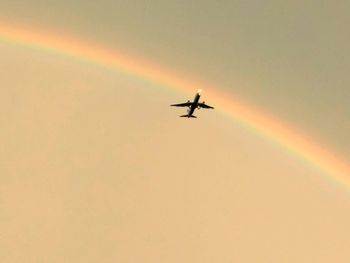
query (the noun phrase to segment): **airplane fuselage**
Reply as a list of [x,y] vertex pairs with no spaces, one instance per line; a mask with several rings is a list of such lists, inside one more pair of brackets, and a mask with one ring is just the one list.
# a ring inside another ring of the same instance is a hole
[[193,102],[188,111],[188,117],[190,118],[193,114],[195,110],[198,106],[199,101],[201,94],[200,96],[200,92],[201,91],[197,92],[193,101]]

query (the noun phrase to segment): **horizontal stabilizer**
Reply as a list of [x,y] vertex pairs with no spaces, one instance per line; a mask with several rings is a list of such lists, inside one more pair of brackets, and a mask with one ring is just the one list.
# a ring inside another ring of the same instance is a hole
[[192,115],[181,115],[180,117],[194,118],[198,118],[196,116]]

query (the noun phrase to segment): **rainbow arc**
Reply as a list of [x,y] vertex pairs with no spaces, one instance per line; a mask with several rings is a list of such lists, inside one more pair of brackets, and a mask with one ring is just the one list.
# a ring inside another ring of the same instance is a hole
[[[338,182],[348,190],[350,189],[350,167],[339,155],[307,137],[305,134],[265,113],[260,109],[256,109],[252,106],[244,103],[237,98],[219,91],[215,88],[201,85],[201,88],[205,90],[211,101],[215,102],[215,106],[228,116],[232,118],[237,122],[251,129],[283,147],[290,153],[303,160],[317,169],[324,174]],[[156,82],[166,87],[172,88],[178,91],[192,94],[199,87],[188,81],[177,78],[173,75],[152,64],[119,53],[113,50],[109,50],[90,43],[71,38],[66,38],[46,32],[41,32],[34,30],[20,27],[5,25],[0,25],[0,41],[30,47],[53,53],[77,58],[82,61],[97,64],[130,74],[149,80]]]

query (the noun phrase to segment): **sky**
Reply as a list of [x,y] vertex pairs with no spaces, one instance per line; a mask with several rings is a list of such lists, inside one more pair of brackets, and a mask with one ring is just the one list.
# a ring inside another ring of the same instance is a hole
[[[203,89],[203,100],[215,107],[214,111],[198,111],[196,120],[181,119],[184,109],[170,108],[169,104],[188,101],[196,91],[185,93],[139,76],[41,49],[7,42],[0,39],[0,109],[2,146],[0,152],[0,228],[1,262],[268,262],[347,262],[350,257],[350,212],[349,191],[323,172],[267,137],[241,124],[221,111],[219,101],[213,101]],[[240,99],[296,128],[349,163],[350,158],[349,85],[350,52],[347,47],[350,4],[346,1],[282,1],[201,1],[200,5],[195,1],[101,1],[97,2],[67,1],[27,1],[23,3],[5,0],[0,3],[0,23],[68,38],[80,39],[155,64],[181,79],[211,86],[223,93]]]

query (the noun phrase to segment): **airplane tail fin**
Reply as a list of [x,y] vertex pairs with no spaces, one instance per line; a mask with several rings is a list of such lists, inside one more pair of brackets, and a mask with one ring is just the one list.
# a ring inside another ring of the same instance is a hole
[[181,115],[180,117],[194,118],[198,118],[196,116],[192,115]]

